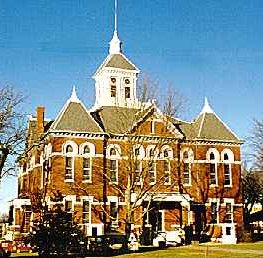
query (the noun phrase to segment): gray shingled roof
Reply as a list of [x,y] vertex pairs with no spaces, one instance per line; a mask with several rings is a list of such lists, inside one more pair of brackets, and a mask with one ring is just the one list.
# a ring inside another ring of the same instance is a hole
[[69,102],[66,106],[61,112],[54,122],[51,127],[52,130],[66,131],[83,132],[102,132],[101,128],[100,128],[85,108],[82,103],[74,102]]
[[201,113],[197,118],[197,119],[190,123],[184,122],[182,121],[179,127],[182,131],[187,139],[194,139],[218,141],[224,141],[235,142],[240,143],[241,141],[219,118],[213,113]]
[[112,54],[108,55],[104,61],[100,66],[95,73],[95,75],[100,72],[103,68],[117,68],[122,69],[139,72],[138,68],[124,55],[120,53],[118,54]]
[[138,121],[139,115],[140,114],[139,109],[128,108],[120,107],[101,107],[99,110],[93,113],[94,118],[98,121],[107,133],[121,134],[126,132],[130,130],[134,124]]
[[111,67],[124,69],[129,70],[137,70],[137,68],[126,58],[123,55],[119,54],[113,54],[110,59],[106,62],[105,67]]

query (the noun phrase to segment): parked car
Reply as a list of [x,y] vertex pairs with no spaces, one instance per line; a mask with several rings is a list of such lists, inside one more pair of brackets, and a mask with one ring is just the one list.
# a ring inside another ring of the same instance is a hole
[[108,234],[92,237],[88,237],[87,242],[88,250],[90,253],[103,254],[121,253],[125,250],[125,246],[127,246],[127,239],[126,235],[118,233],[106,233]]

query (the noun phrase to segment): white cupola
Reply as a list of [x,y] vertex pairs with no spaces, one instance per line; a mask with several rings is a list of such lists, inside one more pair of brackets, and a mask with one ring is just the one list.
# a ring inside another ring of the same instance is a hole
[[93,79],[95,79],[95,83],[96,97],[95,104],[93,108],[96,109],[105,106],[132,107],[137,108],[139,103],[137,99],[136,93],[137,85],[137,79],[139,72],[138,68],[125,56],[122,52],[121,46],[122,44],[118,36],[117,25],[117,0],[115,0],[115,26],[113,36],[109,44],[109,53],[107,57],[94,74]]

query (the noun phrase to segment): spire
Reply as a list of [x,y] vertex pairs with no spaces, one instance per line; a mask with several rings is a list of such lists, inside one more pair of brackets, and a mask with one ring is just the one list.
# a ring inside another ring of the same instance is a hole
[[109,54],[117,54],[122,52],[121,49],[121,42],[118,37],[117,26],[117,0],[115,0],[115,6],[114,23],[114,31],[113,36],[109,44],[110,44],[109,50]]
[[67,101],[71,102],[75,102],[79,103],[80,101],[78,97],[77,96],[75,85],[74,87],[73,85],[72,92],[70,99]]
[[207,97],[205,97],[205,101],[203,109],[202,108],[201,114],[206,113],[214,113],[214,112],[211,107],[208,101]]

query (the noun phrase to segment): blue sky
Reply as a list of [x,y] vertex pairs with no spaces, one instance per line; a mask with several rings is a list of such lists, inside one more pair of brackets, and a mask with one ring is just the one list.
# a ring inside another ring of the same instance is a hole
[[[183,94],[187,101],[185,116],[188,120],[193,119],[201,110],[206,95],[215,112],[243,139],[249,135],[253,119],[261,119],[263,115],[262,109],[263,89],[263,0],[240,0],[236,1],[222,0],[190,0],[119,0],[118,30],[125,55],[131,59],[142,72],[159,83],[160,89],[170,84]],[[91,77],[108,53],[108,44],[112,36],[114,24],[114,0],[0,0],[0,85],[12,85],[28,97],[24,107],[27,114],[34,113],[37,105],[45,105],[47,117],[53,119],[71,93],[72,86],[76,85],[79,96],[88,107],[92,106],[94,99],[94,84]],[[6,207],[6,200],[16,196],[16,180],[12,178],[3,182],[0,194],[0,207]]]

